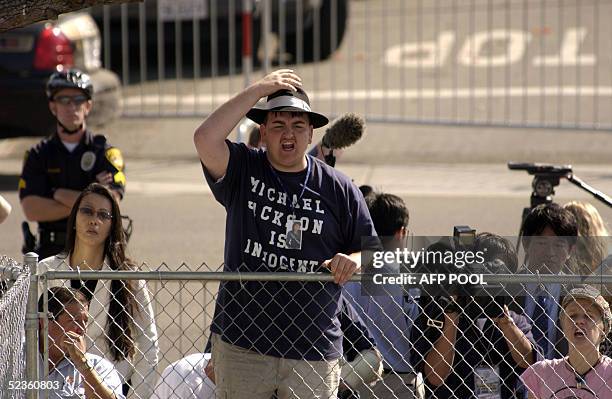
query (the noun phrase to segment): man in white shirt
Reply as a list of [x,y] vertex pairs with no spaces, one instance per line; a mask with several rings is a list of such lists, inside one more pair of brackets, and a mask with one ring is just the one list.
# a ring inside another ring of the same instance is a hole
[[[80,291],[65,287],[54,287],[48,290],[48,364],[49,376],[45,377],[44,351],[44,332],[43,320],[39,320],[39,374],[41,378],[41,385],[40,396],[45,390],[49,390],[49,398],[54,399],[73,397],[89,399],[124,399],[121,382],[118,373],[110,362],[98,356],[85,352],[85,336],[88,317],[88,303],[85,297]],[[38,304],[38,311],[43,312],[44,295],[41,295]]]
[[211,353],[195,353],[182,358],[166,367],[157,383],[152,399],[197,399],[214,398],[214,391],[215,387],[214,382],[207,375],[205,371],[211,357]]

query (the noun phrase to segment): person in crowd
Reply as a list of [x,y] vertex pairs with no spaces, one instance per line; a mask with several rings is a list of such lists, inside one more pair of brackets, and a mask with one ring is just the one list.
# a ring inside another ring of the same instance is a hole
[[601,216],[595,207],[590,203],[578,201],[571,201],[562,206],[572,213],[576,219],[577,223],[579,237],[576,244],[575,255],[569,260],[575,262],[576,270],[584,274],[589,274],[597,271],[606,257],[608,257],[609,249],[609,233]]
[[[49,285],[64,285],[73,287],[83,292],[90,303],[91,319],[86,337],[88,351],[112,360],[124,384],[125,392],[131,385],[130,396],[137,398],[147,398],[151,395],[158,375],[156,371],[159,352],[156,326],[151,301],[145,280],[72,280],[68,281],[56,280],[49,280]],[[107,271],[112,270],[128,271],[137,269],[135,263],[126,256],[126,243],[121,224],[121,215],[118,202],[110,189],[100,183],[91,183],[77,198],[68,219],[67,241],[65,251],[40,262],[38,268],[39,274],[51,270]]]
[[[53,287],[47,292],[48,303],[47,324],[46,331],[43,319],[39,320],[39,375],[45,386],[38,391],[43,398],[43,391],[47,391],[50,399],[57,399],[69,397],[76,397],[90,399],[124,399],[121,382],[118,374],[111,362],[99,356],[86,351],[85,338],[87,330],[88,312],[89,304],[84,294],[77,290],[65,287]],[[44,365],[45,335],[48,335],[48,368]],[[38,312],[44,312],[44,293],[38,300]],[[50,372],[46,378],[46,368]]]
[[215,394],[214,372],[210,363],[211,353],[195,353],[182,358],[172,363],[165,368],[158,381],[153,394],[152,399],[207,399],[214,398]]
[[[505,399],[525,397],[524,390],[519,377],[526,367],[542,357],[541,348],[537,347],[532,332],[532,327],[527,317],[521,313],[508,309],[508,303],[512,303],[512,292],[506,292],[504,312],[497,319],[485,318],[479,319],[478,323],[482,328],[485,338],[485,346],[488,346],[485,364],[481,365],[484,370],[494,370],[500,380],[499,389],[501,398]],[[473,247],[474,251],[483,251],[485,262],[499,261],[503,263],[508,273],[516,273],[518,266],[518,258],[515,248],[508,239],[492,233],[484,232],[476,235]]]
[[[576,219],[570,211],[555,203],[540,205],[532,209],[523,222],[522,233],[522,242],[525,252],[525,262],[519,273],[562,274],[574,274],[578,271],[571,269],[570,258],[574,250],[578,232]],[[540,284],[530,283],[525,285],[525,295],[521,297],[522,301],[521,305],[524,313],[529,319],[533,327],[532,333],[537,344],[543,351],[545,358],[549,359],[562,357],[566,352],[566,343],[562,338],[558,317],[559,313],[559,305],[568,288],[556,283]]]
[[[522,397],[517,382],[518,375],[537,360],[537,348],[531,334],[531,326],[526,317],[509,310],[508,306],[497,303],[495,297],[490,297],[484,309],[471,297],[448,296],[449,301],[442,301],[441,298],[422,295],[418,300],[423,309],[417,318],[413,328],[412,339],[414,343],[412,358],[415,369],[423,373],[428,397],[440,399],[445,398],[461,398],[496,397],[506,399]],[[488,233],[477,234],[472,251],[484,251],[484,262],[503,262],[507,270],[515,270],[517,263],[516,252],[511,244],[502,237]],[[485,309],[491,306],[498,307],[498,316],[494,316]],[[429,250],[438,250],[443,248],[435,244]]]
[[[407,293],[415,290],[404,292],[403,286],[386,286],[380,295],[362,291],[362,284],[350,282],[345,287],[346,296],[352,301],[374,337],[377,347],[381,351],[384,361],[384,376],[372,389],[363,390],[362,397],[390,398],[397,397],[407,398],[423,396],[422,376],[416,375],[410,363],[410,354],[412,346],[410,336],[413,323],[419,311],[413,295]],[[400,197],[392,194],[372,192],[367,195],[368,208],[377,232],[381,237],[384,251],[392,251],[406,247],[406,240],[408,233],[409,213],[405,203]],[[394,262],[386,265],[376,272],[392,274],[400,273],[400,265]]]
[[374,188],[369,185],[365,185],[365,184],[359,186],[359,189],[363,196],[366,200],[366,204],[368,201],[368,199],[370,195],[374,193]]
[[0,224],[6,220],[11,212],[12,208],[9,202],[1,195],[0,196]]
[[261,136],[259,127],[258,125],[254,125],[254,126],[250,128],[249,133],[247,140],[247,146],[252,149],[258,149],[262,148],[263,144],[261,140]]
[[497,260],[502,262],[506,267],[510,273],[516,273],[518,269],[518,256],[515,247],[508,239],[492,233],[487,232],[483,232],[476,235],[473,247],[474,251],[482,251],[484,260],[487,261],[493,261]]
[[[291,70],[282,69],[265,76],[216,109],[195,132],[194,141],[208,183],[215,197],[227,211],[224,270],[236,272],[331,272],[333,283],[289,282],[226,282],[221,284],[211,328],[212,354],[217,386],[217,397],[269,399],[276,390],[281,399],[293,395],[300,397],[334,397],[338,389],[340,370],[339,359],[342,353],[342,336],[338,319],[340,288],[361,266],[361,249],[377,248],[379,244],[365,203],[356,186],[344,175],[306,153],[315,129],[329,123],[326,117],[311,110],[308,97],[302,88],[301,78]],[[226,139],[244,114],[259,125],[265,151],[255,151]],[[302,244],[300,250],[286,247],[286,228],[296,221],[301,222]],[[268,98],[263,108],[252,108],[263,96]]]
[[[349,302],[341,296],[341,311],[339,319],[343,336],[342,346],[343,352],[338,398],[345,399],[359,399],[359,388],[373,383],[379,379],[382,372],[382,356],[376,347],[363,321]],[[153,399],[208,399],[214,397],[215,381],[214,369],[209,352],[188,355],[168,366],[164,371],[156,387]],[[210,345],[207,345],[206,351],[210,350]],[[277,398],[276,393],[272,398]]]
[[357,399],[361,397],[360,392],[368,391],[366,387],[370,386],[381,379],[383,371],[383,357],[363,319],[360,317],[359,313],[343,293],[340,298],[341,312],[339,318],[342,334],[342,345],[343,351],[338,398],[345,399]]
[[609,305],[597,289],[591,286],[585,286],[570,290],[563,300],[561,305],[562,309],[560,318],[562,331],[569,344],[568,355],[562,358],[542,360],[532,365],[520,376],[529,392],[529,399],[570,398],[612,398],[612,359],[602,354],[599,349],[600,344],[609,332],[612,321],[612,316]]
[[[253,125],[249,130],[247,141],[247,147],[254,149],[264,149],[265,145],[261,138],[260,129],[258,125]],[[308,153],[310,155],[325,162],[325,156],[330,154],[331,150],[323,145],[321,140],[313,146]],[[342,157],[344,153],[344,149],[336,149],[332,152],[336,160]],[[248,122],[252,123],[251,121]]]
[[25,251],[36,251],[41,259],[61,252],[65,245],[67,219],[80,192],[92,182],[98,182],[108,186],[117,198],[123,198],[125,187],[124,163],[120,150],[110,145],[103,135],[95,135],[87,129],[86,118],[93,106],[92,99],[94,88],[88,75],[76,69],[70,69],[53,73],[47,82],[46,91],[51,112],[57,120],[57,130],[49,137],[44,139],[26,152],[19,185],[19,195],[23,212],[27,220],[38,222],[38,243],[36,248],[24,248]]
[[[576,217],[578,228],[578,238],[575,253],[570,260],[576,262],[576,267],[583,274],[588,274],[603,275],[612,274],[612,255],[609,253],[610,249],[610,234],[603,219],[595,207],[591,203],[576,201],[570,201],[564,205],[564,208],[570,211]],[[612,298],[612,284],[602,284],[598,287],[606,300],[611,304]],[[612,332],[601,345],[601,352],[612,357]]]

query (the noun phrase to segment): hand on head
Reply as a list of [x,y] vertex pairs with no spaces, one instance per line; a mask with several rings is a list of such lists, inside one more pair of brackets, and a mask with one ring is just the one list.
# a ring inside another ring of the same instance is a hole
[[286,90],[297,91],[297,89],[302,87],[301,78],[290,69],[280,69],[267,75],[258,81],[253,85],[258,91],[259,97],[265,97],[274,93],[280,90]]

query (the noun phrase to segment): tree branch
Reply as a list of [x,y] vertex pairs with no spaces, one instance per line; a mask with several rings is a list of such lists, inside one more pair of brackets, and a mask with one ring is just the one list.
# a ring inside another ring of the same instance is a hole
[[0,32],[4,32],[44,20],[55,20],[59,14],[66,13],[79,10],[97,5],[106,4],[115,4],[127,2],[137,2],[141,0],[0,0]]

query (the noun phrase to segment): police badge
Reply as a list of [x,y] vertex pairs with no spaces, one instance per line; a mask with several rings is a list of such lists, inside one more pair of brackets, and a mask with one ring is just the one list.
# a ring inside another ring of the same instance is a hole
[[82,155],[81,162],[81,169],[86,172],[90,171],[92,170],[96,160],[96,155],[91,151],[87,151]]

